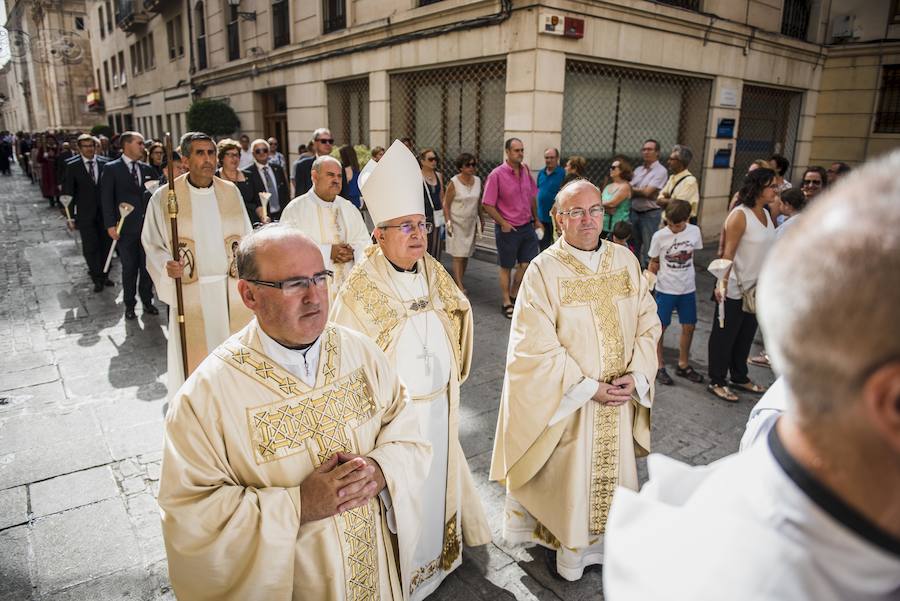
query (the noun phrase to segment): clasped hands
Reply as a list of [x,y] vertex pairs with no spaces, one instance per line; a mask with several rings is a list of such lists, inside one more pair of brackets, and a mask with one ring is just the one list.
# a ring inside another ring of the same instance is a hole
[[624,404],[630,400],[635,390],[635,381],[632,375],[626,374],[617,378],[608,384],[603,382],[600,382],[597,390],[592,399],[602,405],[609,406],[619,406]]
[[378,494],[386,485],[380,466],[373,459],[351,453],[339,452],[331,457],[312,472],[300,485],[301,510],[300,519],[301,524],[327,518],[364,505]]
[[354,257],[354,250],[349,244],[343,243],[336,244],[333,244],[331,248],[331,261],[338,264],[353,261]]

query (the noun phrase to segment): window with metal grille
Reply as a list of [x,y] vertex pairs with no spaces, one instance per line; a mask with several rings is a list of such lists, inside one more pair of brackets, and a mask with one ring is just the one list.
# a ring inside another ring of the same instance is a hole
[[883,69],[878,108],[876,115],[874,133],[900,133],[900,65],[885,65]]
[[[476,171],[483,182],[490,172],[504,160],[504,131],[506,80],[506,60],[496,61],[393,74],[390,81],[391,140],[406,137],[411,138],[415,149],[433,148],[439,156],[438,170],[443,174],[445,182],[457,172],[453,161],[464,151],[476,156]],[[476,239],[476,247],[489,251],[495,250],[493,221],[486,219],[484,231]]]
[[810,0],[784,0],[781,29],[781,34],[794,38],[806,41],[811,11],[811,4]]
[[640,164],[640,148],[646,139],[655,139],[661,144],[660,161],[664,162],[674,144],[689,145],[695,158],[689,168],[696,177],[701,179],[711,90],[711,80],[659,72],[639,70],[579,61],[567,61],[566,70],[561,147],[562,162],[574,155],[585,157],[587,166],[585,175],[598,186],[603,185],[614,156],[621,155],[631,158],[634,167]]
[[700,11],[700,0],[653,0],[655,1],[664,4],[688,10],[696,11]]
[[290,31],[289,2],[286,0],[273,0],[272,5],[272,20],[273,42],[273,48],[278,48],[290,44]]
[[228,4],[226,8],[228,12],[227,17],[227,26],[226,26],[228,53],[228,61],[238,60],[240,56],[239,21],[238,12],[238,7]]
[[345,0],[323,0],[323,32],[328,33],[346,28],[346,21]]
[[[802,93],[793,91],[747,84],[743,86],[740,116],[733,165],[732,194],[738,190],[751,164],[757,159],[767,160],[775,153],[785,156],[793,165],[795,144],[796,145],[802,100]],[[790,173],[785,177],[790,180]]]
[[391,139],[411,137],[417,150],[428,147],[435,149],[441,160],[439,167],[447,178],[455,174],[454,160],[462,151],[474,154],[478,161],[477,173],[483,178],[503,160],[506,72],[506,60],[395,74],[391,75]]
[[327,84],[328,106],[328,125],[334,137],[336,146],[347,144],[358,145],[358,144],[369,145],[369,84],[368,77]]
[[197,34],[196,33],[197,51],[197,66],[198,70],[206,69],[208,65],[207,61],[207,57],[205,9],[204,2],[201,0],[195,4],[195,18]]

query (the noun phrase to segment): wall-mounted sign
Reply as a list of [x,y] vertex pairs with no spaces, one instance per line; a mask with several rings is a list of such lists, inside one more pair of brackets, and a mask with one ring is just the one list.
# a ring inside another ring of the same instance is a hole
[[718,122],[716,138],[723,139],[730,139],[734,138],[734,133],[735,119],[731,118],[721,118]]
[[731,150],[730,144],[728,147],[719,149],[715,152],[713,163],[713,168],[730,168]]
[[723,87],[720,91],[719,105],[726,107],[738,107],[738,93],[736,88]]

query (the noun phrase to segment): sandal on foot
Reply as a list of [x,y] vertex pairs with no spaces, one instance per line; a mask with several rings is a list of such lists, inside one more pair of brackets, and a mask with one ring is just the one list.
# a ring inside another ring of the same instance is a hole
[[764,351],[755,356],[748,359],[748,363],[756,366],[763,367],[771,367],[768,354]]
[[667,372],[665,368],[660,368],[657,372],[656,377],[656,381],[664,385],[670,386],[674,384],[674,382],[670,375]]
[[725,401],[734,403],[739,401],[739,397],[732,392],[727,386],[709,384],[707,387],[708,392]]
[[501,309],[502,314],[508,319],[511,319],[514,311],[514,305],[510,304],[504,304]]
[[756,394],[761,394],[766,392],[766,388],[758,385],[752,382],[753,381],[749,381],[745,383],[737,383],[733,382],[730,384],[734,387],[744,391]]
[[685,378],[694,383],[704,383],[704,377],[693,369],[692,365],[685,368],[677,367],[676,371],[676,375],[680,377]]

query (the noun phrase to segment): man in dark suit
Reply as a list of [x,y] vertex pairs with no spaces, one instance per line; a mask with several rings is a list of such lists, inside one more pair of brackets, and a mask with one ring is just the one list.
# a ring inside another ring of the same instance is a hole
[[[283,168],[276,164],[269,164],[269,158],[270,148],[268,142],[262,139],[256,139],[251,144],[251,151],[255,162],[243,172],[250,179],[257,207],[261,206],[258,193],[268,191],[271,195],[268,202],[267,214],[273,222],[279,220],[282,212],[291,199],[290,192]],[[251,214],[255,217],[258,212],[254,210]]]
[[[126,319],[135,319],[136,290],[139,294],[146,314],[158,315],[159,311],[153,304],[152,281],[146,269],[146,257],[140,240],[144,217],[150,196],[144,185],[145,181],[155,180],[156,176],[153,167],[139,160],[143,157],[144,139],[140,133],[129,131],[119,136],[123,152],[121,157],[106,164],[100,180],[103,221],[111,238],[118,241],[118,251],[122,266],[122,280]],[[133,205],[134,210],[125,220],[120,234],[115,231],[119,216],[119,204],[123,202]]]
[[94,292],[101,292],[105,287],[114,285],[102,270],[112,241],[104,226],[101,208],[100,177],[109,159],[96,155],[98,141],[88,134],[83,134],[76,140],[80,154],[69,159],[64,168],[62,194],[72,196],[71,210],[74,214],[74,221],[81,236],[83,253],[94,285]]
[[[294,196],[297,197],[307,193],[313,186],[311,174],[312,166],[315,159],[320,156],[331,155],[333,149],[334,141],[333,137],[329,129],[325,128],[318,128],[313,135],[313,142],[312,147],[313,155],[302,159],[295,163],[293,176],[294,190]],[[347,190],[347,185],[346,176],[343,169],[341,170],[342,186],[341,190]]]

